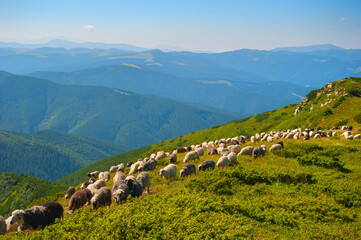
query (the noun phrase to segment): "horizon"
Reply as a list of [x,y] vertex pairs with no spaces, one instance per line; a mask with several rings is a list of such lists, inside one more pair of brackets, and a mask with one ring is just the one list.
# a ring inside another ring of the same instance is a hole
[[157,1],[156,4],[141,0],[134,2],[107,1],[106,3],[88,0],[53,2],[18,0],[20,1],[0,1],[0,33],[0,39],[12,42],[19,42],[19,39],[27,43],[41,39],[64,39],[74,41],[130,44],[136,46],[153,49],[163,45],[191,51],[225,52],[240,49],[250,49],[269,50],[282,47],[293,47],[330,44],[348,49],[361,49],[361,17],[358,13],[361,8],[361,2],[353,0],[340,2],[336,1],[319,1],[287,2],[280,0],[269,2],[264,0],[255,2],[237,1],[220,2],[214,1],[203,1],[195,2],[187,1],[177,2]]

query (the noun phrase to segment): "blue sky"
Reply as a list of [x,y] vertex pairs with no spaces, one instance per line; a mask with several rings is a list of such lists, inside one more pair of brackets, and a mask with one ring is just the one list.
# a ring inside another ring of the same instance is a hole
[[126,43],[146,47],[153,47],[159,45],[170,45],[196,50],[225,51],[243,48],[262,49],[271,49],[276,47],[308,45],[330,43],[347,48],[361,48],[361,1],[339,1],[325,0],[283,1],[279,0],[219,1],[207,0],[178,1],[136,0],[131,1],[113,0],[63,0],[59,1],[31,0],[0,0],[0,39],[5,40],[34,39],[62,37],[69,39],[85,41],[97,41],[111,43]]

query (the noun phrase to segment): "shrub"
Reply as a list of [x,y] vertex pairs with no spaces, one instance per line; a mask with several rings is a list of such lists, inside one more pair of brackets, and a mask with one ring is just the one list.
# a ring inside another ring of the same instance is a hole
[[268,113],[264,113],[256,115],[255,120],[256,118],[256,122],[262,122],[264,120],[268,119],[269,115]]
[[345,125],[349,122],[348,121],[346,118],[345,120],[341,120],[337,123],[336,124],[335,126],[337,127]]
[[337,107],[345,100],[347,99],[343,96],[342,97],[338,98],[334,103],[332,106],[332,108],[336,108]]
[[361,91],[357,88],[349,88],[351,89],[347,89],[347,91],[349,94],[349,95],[357,97],[361,97]]
[[322,156],[308,155],[309,156],[297,157],[297,162],[301,165],[314,165],[327,168],[340,169],[341,169],[344,167],[345,163],[341,161],[336,157],[333,156],[331,157]]
[[317,96],[318,90],[313,90],[306,95],[306,96],[308,99],[310,101],[316,98]]
[[324,116],[328,116],[333,114],[333,111],[330,109],[328,109],[324,111],[323,114]]
[[358,113],[355,117],[354,115],[354,119],[356,122],[361,124],[361,113],[359,115]]

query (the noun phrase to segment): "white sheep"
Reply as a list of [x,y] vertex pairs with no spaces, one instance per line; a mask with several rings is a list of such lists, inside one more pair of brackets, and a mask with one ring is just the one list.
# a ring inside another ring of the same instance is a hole
[[232,166],[232,165],[236,165],[237,163],[237,155],[233,152],[232,152],[228,154],[227,157],[229,159],[230,163],[229,165]]
[[252,156],[253,147],[252,146],[248,146],[243,148],[242,148],[240,152],[237,154],[240,156],[244,156],[249,155],[247,156]]
[[164,168],[160,170],[160,176],[167,180],[168,179],[172,178],[174,180],[176,178],[177,170],[177,166],[174,164],[170,164]]
[[231,150],[229,151],[236,153],[234,154],[238,154],[241,150],[241,146],[239,145],[232,145]]
[[109,181],[110,177],[110,173],[107,171],[103,171],[105,172],[101,172],[99,175],[99,180],[104,180],[105,182]]
[[22,210],[14,210],[11,215],[12,216],[10,216],[5,220],[6,224],[6,232],[8,233],[13,232],[20,231],[22,230],[18,227],[20,226],[18,222],[16,222],[12,224],[10,223],[13,215],[14,215],[21,211]]
[[217,168],[219,168],[223,167],[228,166],[230,165],[230,161],[227,156],[224,156],[220,157],[216,164]]
[[185,163],[192,160],[196,160],[196,159],[200,160],[198,152],[194,151],[190,151],[192,152],[188,152],[185,156],[183,162]]
[[113,178],[113,183],[115,184],[117,182],[124,181],[126,177],[123,172],[119,171],[118,170]]
[[117,171],[118,167],[116,166],[112,166],[109,171],[111,173],[113,173]]
[[103,180],[97,180],[96,182],[87,186],[87,190],[88,188],[94,196],[94,194],[95,192],[102,187],[106,186],[106,182]]
[[143,162],[139,161],[131,165],[131,169],[130,170],[129,175],[133,175],[134,173],[138,172],[138,170],[143,164]]
[[255,136],[251,136],[250,141],[251,139],[252,144],[253,142],[254,144],[256,139]]
[[282,147],[282,145],[280,144],[275,144],[271,146],[269,150],[271,152],[277,149],[281,149]]
[[196,153],[197,152],[199,156],[203,156],[204,154],[204,148],[202,147],[200,147],[196,149]]
[[361,134],[356,134],[354,137],[354,139],[361,139]]

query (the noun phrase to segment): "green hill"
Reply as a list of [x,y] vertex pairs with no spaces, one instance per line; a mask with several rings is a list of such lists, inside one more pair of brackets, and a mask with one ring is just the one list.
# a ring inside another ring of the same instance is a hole
[[54,181],[75,171],[91,164],[101,159],[130,150],[130,147],[121,146],[96,139],[81,137],[50,130],[44,130],[30,134],[6,131],[0,130],[0,173],[5,172],[23,173],[27,175],[44,179],[50,181]]
[[[361,166],[361,140],[347,140],[339,135],[344,131],[336,130],[338,137],[305,140],[283,139],[285,148],[264,155],[256,159],[246,156],[237,156],[238,165],[206,172],[197,172],[197,175],[184,178],[176,177],[175,181],[160,179],[159,170],[169,163],[167,159],[160,160],[156,169],[149,172],[151,176],[151,192],[135,199],[130,199],[124,204],[101,208],[96,211],[87,206],[42,231],[33,232],[25,231],[4,236],[4,238],[51,239],[59,238],[72,239],[86,239],[90,238],[103,239],[119,238],[124,239],[239,239],[243,238],[274,239],[361,239]],[[58,181],[73,184],[86,178],[84,170],[102,170],[115,163],[124,162],[146,156],[158,150],[170,151],[181,146],[200,143],[225,137],[232,137],[243,133],[251,135],[257,132],[278,130],[296,127],[320,127],[325,128],[346,124],[353,126],[352,134],[361,133],[361,103],[361,78],[351,78],[335,82],[309,94],[298,114],[294,115],[297,105],[292,105],[220,126],[192,133],[173,139],[105,159]],[[215,161],[221,156],[204,154],[195,164],[211,159]],[[268,150],[273,143],[257,141],[253,144],[249,140],[245,145],[258,146],[264,143]],[[184,154],[178,154],[178,173],[183,165]],[[66,201],[62,198],[57,199],[66,207]],[[112,179],[106,185],[112,187]],[[32,204],[43,203],[44,199]]]
[[136,94],[117,89],[112,89],[104,87],[76,86],[61,85],[45,80],[15,75],[6,75],[0,78],[0,128],[13,131],[34,132],[39,130],[50,129],[77,135],[91,137],[134,148],[150,144],[178,136],[191,131],[208,128],[217,124],[224,123],[236,118],[235,115],[204,107],[186,104],[163,98]]
[[58,185],[44,180],[32,177],[29,177],[23,174],[18,175],[11,173],[0,173],[0,215],[6,217],[11,214],[12,211],[16,209],[23,209],[27,207],[30,203],[42,197],[53,196],[59,192],[67,189],[67,187]]

